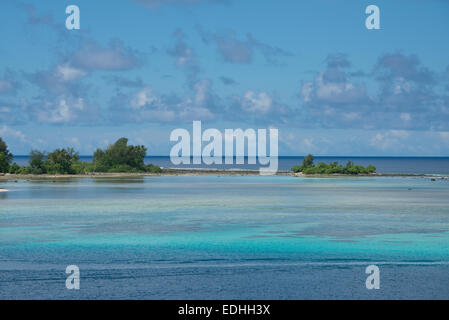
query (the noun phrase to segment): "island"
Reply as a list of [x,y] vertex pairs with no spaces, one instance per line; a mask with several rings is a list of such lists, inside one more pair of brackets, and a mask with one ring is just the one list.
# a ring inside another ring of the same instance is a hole
[[[143,163],[148,149],[142,145],[134,146],[128,144],[128,138],[121,138],[104,149],[97,149],[94,153],[92,162],[81,161],[78,153],[72,148],[59,148],[49,153],[37,150],[31,150],[28,165],[21,166],[16,163],[11,163],[14,157],[0,136],[0,180],[38,179],[98,177],[99,178],[109,177],[113,178],[122,177],[131,177],[160,175],[169,176],[185,175],[190,176],[236,176],[259,175],[259,170],[242,169],[223,169],[205,168],[201,169],[181,168],[162,168],[156,165]],[[371,165],[364,167],[360,165],[355,165],[352,161],[348,161],[346,165],[339,165],[336,161],[328,164],[321,162],[314,166],[314,156],[310,154],[303,158],[301,165],[297,165],[287,171],[277,171],[275,175],[288,176],[303,176],[314,177],[350,175],[369,176],[394,176],[405,177],[410,176],[431,178],[433,182],[437,177],[422,174],[377,173],[375,166]],[[7,192],[5,188],[0,192]]]
[[93,162],[86,162],[80,161],[78,153],[72,148],[67,148],[57,149],[52,152],[48,153],[37,150],[31,150],[29,157],[29,166],[19,166],[17,163],[9,164],[14,159],[5,142],[0,138],[0,173],[7,173],[15,175],[82,175],[98,173],[161,173],[162,169],[158,166],[150,164],[144,164],[144,160],[147,150],[145,146],[141,145],[138,146],[128,145],[128,138],[120,138],[114,144],[110,145],[105,149],[97,149],[93,155]]
[[314,156],[310,154],[303,158],[301,165],[294,166],[291,170],[295,173],[301,173],[305,175],[329,175],[336,174],[345,175],[374,174],[376,171],[376,167],[372,165],[369,165],[366,167],[359,165],[354,165],[353,161],[348,161],[346,165],[339,165],[338,162],[334,162],[327,164],[322,162],[314,166]]

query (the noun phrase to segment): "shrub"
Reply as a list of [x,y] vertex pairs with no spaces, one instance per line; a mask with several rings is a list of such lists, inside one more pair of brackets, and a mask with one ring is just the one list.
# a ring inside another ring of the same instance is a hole
[[73,162],[71,167],[75,175],[76,174],[86,174],[91,173],[97,171],[95,170],[95,166],[94,164],[89,162],[77,161],[78,162]]
[[[149,170],[147,165],[146,167],[144,163],[144,159],[147,150],[145,146],[141,145],[139,146],[127,145],[129,139],[125,138],[119,138],[114,144],[110,145],[105,149],[97,149],[94,154],[94,162],[96,171],[101,172],[144,172]],[[151,167],[150,171],[158,169]]]
[[155,173],[161,173],[162,171],[162,169],[158,166],[151,164],[150,164],[145,167],[146,171],[145,169],[146,172]]
[[7,159],[6,155],[2,153],[0,153],[0,173],[7,173],[9,170],[9,161]]
[[291,170],[296,173],[299,172],[304,172],[305,169],[313,166],[314,158],[315,157],[311,154],[309,154],[303,158],[302,163],[301,165],[294,166]]
[[78,153],[75,152],[73,148],[67,148],[65,149],[57,149],[53,152],[49,153],[44,165],[46,172],[53,174],[74,174],[75,172],[72,165],[78,162],[79,158]]
[[9,172],[9,163],[12,161],[13,157],[12,153],[9,151],[7,146],[5,142],[0,137],[0,172],[5,173]]
[[46,170],[44,161],[45,157],[45,153],[37,150],[33,150],[30,152],[29,159],[29,164],[33,172],[33,174],[38,174],[45,173]]
[[305,174],[347,174],[351,175],[364,174],[370,174],[376,172],[376,166],[370,165],[366,168],[360,165],[354,165],[353,161],[348,161],[345,166],[338,165],[338,163],[334,162],[327,164],[322,162],[316,165],[313,165],[313,155],[309,155],[304,158],[301,165],[294,166],[291,170],[296,173],[297,172],[302,172]]
[[9,168],[9,173],[12,174],[18,174],[21,168],[17,163],[13,163]]
[[18,172],[18,174],[31,174],[32,172],[31,173],[31,168],[27,166],[24,166],[20,167],[20,168]]
[[113,173],[128,172],[131,173],[140,171],[136,168],[134,168],[126,164],[118,164],[120,165],[116,165],[110,168],[109,168],[108,172]]

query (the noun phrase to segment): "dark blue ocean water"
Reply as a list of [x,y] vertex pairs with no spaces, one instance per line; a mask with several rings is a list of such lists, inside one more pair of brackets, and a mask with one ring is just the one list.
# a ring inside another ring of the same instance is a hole
[[[397,173],[420,174],[449,174],[449,157],[329,157],[315,157],[315,163],[323,162],[328,163],[336,161],[343,165],[349,160],[361,165],[366,166],[370,164],[375,165],[378,173]],[[203,164],[175,165],[170,161],[170,157],[166,156],[150,156],[145,159],[146,164],[151,163],[166,168],[198,168],[229,169],[248,169],[259,170],[260,164],[249,164],[246,158],[243,165],[234,165],[207,165]],[[279,157],[278,171],[288,171],[294,166],[301,163],[302,157]],[[15,156],[14,161],[20,165],[24,165],[28,164],[28,156]],[[81,161],[92,161],[92,156],[81,156]]]

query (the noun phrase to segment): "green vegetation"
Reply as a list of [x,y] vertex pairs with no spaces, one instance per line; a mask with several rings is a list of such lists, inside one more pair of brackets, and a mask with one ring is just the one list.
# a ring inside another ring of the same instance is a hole
[[94,154],[94,159],[93,163],[97,172],[145,172],[158,173],[163,172],[161,168],[152,164],[148,165],[144,165],[144,159],[147,150],[145,146],[142,145],[138,146],[127,145],[129,139],[125,138],[119,138],[114,144],[110,145],[105,149],[97,149]]
[[18,174],[20,171],[21,167],[18,165],[16,164],[18,163],[13,163],[9,168],[9,173],[14,174]]
[[161,173],[162,169],[158,166],[150,164],[145,166],[144,159],[147,150],[144,145],[136,146],[128,145],[128,138],[121,138],[104,150],[98,148],[94,154],[94,162],[84,162],[79,160],[79,155],[73,148],[57,149],[47,154],[47,153],[37,150],[31,150],[29,157],[29,166],[20,166],[14,163],[10,166],[13,156],[9,151],[4,141],[0,138],[0,173],[23,174],[86,174],[99,172],[118,173],[135,173],[140,172],[157,173]]
[[376,172],[376,167],[372,165],[365,167],[358,165],[354,165],[353,161],[348,161],[346,166],[340,165],[336,162],[326,164],[322,162],[316,165],[313,164],[314,160],[314,156],[310,154],[303,158],[302,164],[294,167],[291,170],[296,173],[301,172],[305,174],[345,174],[349,175],[366,174],[370,174]]
[[0,137],[0,172],[4,173],[8,172],[11,160],[12,160],[13,156],[9,150],[5,142]]
[[47,158],[44,163],[45,172],[51,174],[75,174],[76,172],[72,166],[78,162],[79,162],[79,158],[78,153],[75,152],[73,148],[67,148],[65,149],[57,149],[52,152],[48,154]]
[[96,165],[97,171],[104,172],[132,172],[145,171],[144,159],[147,150],[144,145],[136,146],[127,145],[128,139],[126,138],[119,138],[114,144],[110,145],[105,150],[97,149],[94,154],[94,164]]
[[44,162],[45,158],[45,153],[37,150],[32,150],[30,153],[29,157],[30,171],[36,174],[40,174],[46,172],[46,167]]

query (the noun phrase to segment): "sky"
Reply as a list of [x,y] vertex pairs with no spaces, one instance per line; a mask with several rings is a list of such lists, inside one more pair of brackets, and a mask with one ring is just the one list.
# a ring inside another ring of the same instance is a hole
[[[90,155],[99,147],[103,148],[121,137],[129,138],[130,143],[146,145],[149,155],[168,155],[173,144],[169,139],[171,130],[182,127],[192,132],[192,121],[201,120],[203,129],[274,128],[279,129],[279,156],[291,156],[305,154],[343,156],[449,156],[449,0],[317,0],[313,1],[273,0],[74,0],[22,1],[2,0],[0,6],[0,135],[15,155],[24,155],[35,149],[49,151],[61,147],[73,147],[82,155]],[[80,10],[80,30],[66,29],[67,5],[77,5]],[[377,5],[380,10],[380,29],[366,29],[367,5]]]

